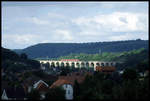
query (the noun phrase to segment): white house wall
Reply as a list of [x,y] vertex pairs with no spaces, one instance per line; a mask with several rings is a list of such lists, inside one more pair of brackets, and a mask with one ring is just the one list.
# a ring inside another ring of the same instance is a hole
[[65,96],[66,100],[72,100],[73,98],[73,89],[72,85],[68,84],[65,84],[62,86],[66,93],[65,92]]

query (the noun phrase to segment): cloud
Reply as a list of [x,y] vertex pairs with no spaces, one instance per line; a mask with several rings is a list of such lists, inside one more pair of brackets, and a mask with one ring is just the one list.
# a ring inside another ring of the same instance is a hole
[[[117,32],[124,32],[129,31],[127,32],[141,31],[145,31],[146,29],[145,25],[148,20],[148,19],[147,15],[139,13],[135,13],[121,12],[115,12],[108,14],[104,14],[96,15],[92,17],[88,17],[84,16],[83,18],[83,16],[76,19],[73,19],[72,22],[77,24],[79,26],[84,28],[82,29],[88,29],[88,28],[90,29],[94,27],[98,29],[102,29],[102,31],[107,31],[105,32],[109,31],[112,32],[110,31]],[[142,22],[140,19],[142,18],[144,18]]]
[[144,40],[147,39],[148,41],[148,36],[145,35],[145,33],[125,33],[122,35],[114,35],[107,38],[112,41],[121,40],[128,40],[126,39],[134,40],[139,38]]
[[133,37],[131,33],[129,33],[131,34],[127,33],[123,35],[117,35],[111,36],[110,35],[109,40],[113,41],[118,40],[124,40],[129,39],[133,39]]
[[69,30],[56,30],[55,33],[55,39],[59,39],[57,40],[61,39],[64,40],[69,41],[73,40],[73,38]]
[[126,18],[122,17],[119,18],[120,21],[126,23],[124,24],[128,23]]
[[33,23],[37,25],[46,25],[50,23],[46,20],[43,20],[36,17],[27,17],[29,18],[25,18],[25,20]]
[[23,47],[21,48],[25,47],[29,46],[29,45],[37,43],[39,41],[40,37],[39,35],[31,34],[3,34],[2,39],[2,45],[4,46],[11,47],[13,50],[16,46],[16,43],[18,47]]
[[72,23],[76,24],[80,29],[80,32],[78,32],[79,36],[83,37],[85,41],[86,40],[87,42],[87,39],[93,41],[99,40],[101,41],[105,41],[126,40],[139,38],[144,39],[148,39],[148,33],[147,35],[148,29],[148,15],[141,13],[120,12],[119,12],[111,12],[113,13],[103,14],[99,14],[92,16],[83,16],[73,19],[72,18]]
[[[118,12],[114,12],[114,13],[103,15],[99,15],[94,17],[95,22],[96,22],[103,25],[103,27],[104,25],[106,29],[109,29],[116,32],[132,31],[144,31],[145,29],[144,30],[142,26],[136,26],[140,23],[146,23],[144,22],[139,22],[139,17],[142,16],[147,16],[145,15],[136,13],[132,13]],[[146,18],[145,20],[147,20]]]
[[61,14],[56,13],[48,12],[48,17],[52,18],[56,18],[63,19],[67,17]]

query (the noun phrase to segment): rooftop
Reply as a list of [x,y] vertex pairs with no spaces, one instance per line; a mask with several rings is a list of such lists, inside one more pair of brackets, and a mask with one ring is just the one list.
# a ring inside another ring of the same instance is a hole
[[34,86],[34,88],[39,88],[39,86],[43,84],[47,86],[48,88],[48,84],[43,81],[44,80],[40,80],[32,86]]
[[60,86],[64,84],[69,84],[73,85],[73,83],[67,80],[61,79],[59,79],[51,85],[50,88],[54,88]]
[[50,87],[50,88],[54,88],[54,87],[63,85],[64,84],[71,84],[73,86],[76,79],[78,82],[78,83],[82,83],[84,80],[86,75],[92,75],[92,74],[88,72],[83,74],[79,72],[75,72],[73,73],[72,73],[66,76],[59,76],[58,80],[53,83]]
[[111,71],[115,71],[117,69],[115,67],[111,66],[97,66],[96,69],[98,71],[107,72]]

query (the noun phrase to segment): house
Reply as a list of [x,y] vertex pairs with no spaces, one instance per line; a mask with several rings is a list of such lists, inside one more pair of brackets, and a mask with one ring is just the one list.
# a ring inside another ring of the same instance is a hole
[[145,78],[147,76],[149,76],[149,70],[146,70],[144,73]]
[[124,70],[121,70],[117,72],[120,74],[121,76],[124,72]]
[[5,88],[2,93],[1,99],[4,100],[8,100],[8,97],[6,93]]
[[10,87],[3,89],[3,90],[1,98],[3,100],[25,100],[26,98],[26,97],[23,87]]
[[117,69],[115,67],[111,66],[96,66],[96,71],[107,73],[111,73],[115,71]]
[[41,66],[41,70],[45,70],[47,68],[45,66]]
[[146,71],[137,73],[142,77],[144,77],[148,76],[149,72],[147,69]]
[[141,73],[138,73],[140,77],[144,77],[144,73],[143,72],[139,72]]
[[8,100],[8,96],[7,96],[5,88],[8,88],[9,84],[8,86],[8,82],[2,80],[1,85],[2,83],[1,88],[1,92],[2,96],[1,94],[1,99],[6,100]]
[[26,94],[31,92],[32,89],[35,89],[39,91],[42,99],[46,98],[45,97],[46,92],[48,91],[49,85],[45,82],[42,80],[40,80],[40,78],[32,76],[33,77],[28,78],[24,83],[23,86],[24,84],[23,88],[24,87]]
[[73,83],[67,80],[61,79],[59,79],[51,85],[50,88],[54,88],[60,86],[64,89],[66,93],[65,94],[66,99],[68,100],[72,100],[73,98]]
[[84,80],[86,75],[93,75],[89,73],[83,73],[85,74],[78,72],[73,72],[75,73],[71,73],[66,76],[59,76],[58,80],[53,83],[50,87],[50,88],[54,88],[60,86],[65,90],[65,96],[66,100],[73,100],[73,88],[75,80],[79,81],[78,82],[78,83],[82,83]]
[[24,88],[26,92],[26,93],[30,93],[32,88],[33,88],[33,85],[41,79],[41,78],[34,76],[32,76],[23,81]]
[[46,98],[45,97],[46,92],[48,91],[49,85],[42,80],[40,80],[33,85],[33,89],[37,89],[40,93],[42,99]]
[[34,84],[33,87],[33,88],[37,89],[38,88],[42,85],[44,84],[47,88],[48,86],[49,85],[42,80],[40,80]]
[[[30,93],[33,87],[37,88],[37,87],[35,87],[36,85],[40,85],[41,83],[37,84],[39,82],[43,81],[44,82],[44,81],[54,81],[57,80],[58,78],[57,76],[48,75],[47,77],[44,77],[45,78],[38,77],[34,75],[31,76],[23,81],[24,89],[25,89],[26,93]],[[40,87],[41,88],[42,86]],[[45,85],[45,83],[44,84]],[[41,81],[40,81],[41,80]],[[42,83],[43,84],[43,83]],[[46,84],[47,85],[47,84]]]
[[66,93],[65,94],[65,98],[68,100],[72,100],[73,98],[73,83],[67,80],[61,79],[59,79],[51,85],[50,88],[53,88],[61,86],[65,91]]

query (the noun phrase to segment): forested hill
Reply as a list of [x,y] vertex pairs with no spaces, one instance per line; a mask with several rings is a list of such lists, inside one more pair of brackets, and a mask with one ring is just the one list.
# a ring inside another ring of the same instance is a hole
[[148,63],[149,58],[148,60],[149,53],[148,49],[140,48],[141,49],[131,50],[133,51],[124,52],[116,53],[104,52],[101,54],[87,54],[83,53],[77,54],[71,54],[66,56],[62,56],[58,58],[57,59],[57,60],[66,59],[78,59],[84,61],[111,61],[124,62],[119,66],[117,66],[117,69],[130,68],[136,68],[138,64],[143,65],[139,68],[144,69],[148,68],[148,65],[149,61]]
[[47,58],[45,57],[52,58],[56,58],[61,56],[65,56],[70,54],[73,53],[78,53],[95,54],[101,52],[121,52],[128,51],[136,49],[145,48],[147,49],[148,47],[148,40],[142,40],[138,39],[136,40],[119,41],[105,42],[101,42],[83,43],[42,43],[28,47],[24,49],[20,50],[14,50],[15,52],[20,53],[25,53],[31,58]]
[[25,53],[19,55],[12,51],[8,49],[1,47],[1,53],[2,51],[1,55],[2,54],[1,60],[2,58],[2,62],[1,69],[2,67],[4,71],[13,72],[20,72],[26,70],[40,69],[40,63],[37,61],[29,59],[26,54],[23,54]]

